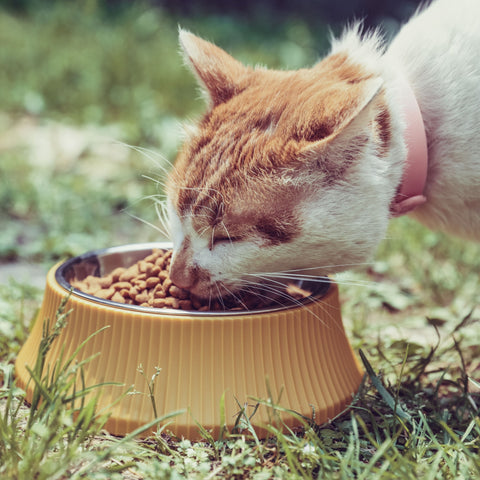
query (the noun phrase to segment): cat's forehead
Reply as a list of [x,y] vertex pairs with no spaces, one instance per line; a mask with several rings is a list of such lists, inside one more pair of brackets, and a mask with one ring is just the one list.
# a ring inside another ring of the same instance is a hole
[[361,100],[363,91],[362,80],[366,79],[364,72],[349,64],[342,55],[338,55],[323,61],[314,68],[289,71],[260,70],[250,76],[231,99],[214,107],[204,117],[200,124],[200,130],[209,134],[234,137],[238,140],[252,138],[260,146],[274,141],[283,143],[289,140],[300,142],[318,141],[332,134]]
[[199,231],[205,228],[223,224],[256,224],[263,218],[268,216],[279,218],[292,211],[305,191],[281,181],[281,176],[277,174],[270,174],[266,171],[244,170],[236,169],[227,162],[217,169],[209,168],[210,162],[203,168],[189,169],[172,184],[170,197],[180,217],[193,219],[195,230]]
[[259,71],[249,79],[229,101],[218,105],[206,114],[202,123],[204,127],[219,121],[223,123],[231,121],[230,127],[238,130],[247,128],[262,130],[269,130],[269,133],[274,133],[271,127],[280,123],[291,124],[285,114],[294,110],[296,106],[301,107],[302,99],[311,99],[314,92],[320,88],[311,71],[305,70],[283,72],[267,70]]

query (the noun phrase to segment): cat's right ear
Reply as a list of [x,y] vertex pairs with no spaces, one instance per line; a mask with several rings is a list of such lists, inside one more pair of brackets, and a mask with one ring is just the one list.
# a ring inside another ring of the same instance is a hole
[[241,90],[241,81],[248,73],[249,69],[220,48],[209,42],[202,39],[183,29],[179,29],[179,41],[186,61],[196,75],[207,96],[211,106],[215,106],[225,102]]
[[[359,156],[365,146],[365,140],[369,138],[368,134],[372,129],[371,124],[379,114],[379,107],[376,101],[383,88],[383,79],[376,77],[359,82],[345,85],[338,83],[339,90],[337,95],[329,95],[332,102],[330,108],[337,123],[332,130],[325,137],[307,144],[301,152],[304,159],[317,161],[318,158],[324,158],[328,153],[329,159],[337,158],[339,164],[344,159]],[[338,98],[345,99],[345,88],[349,88],[352,92],[350,102],[338,101]],[[388,137],[389,125],[382,127],[388,131],[384,135]],[[320,122],[321,132],[325,130]]]

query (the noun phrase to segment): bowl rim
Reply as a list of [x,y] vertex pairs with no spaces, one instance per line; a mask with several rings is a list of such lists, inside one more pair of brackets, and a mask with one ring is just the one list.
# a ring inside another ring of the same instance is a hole
[[136,252],[137,251],[159,249],[167,250],[172,248],[172,242],[164,241],[157,242],[134,243],[92,250],[71,258],[58,265],[55,271],[55,279],[58,285],[68,292],[87,301],[115,309],[165,316],[171,316],[216,317],[247,316],[265,314],[306,307],[310,304],[327,296],[331,290],[332,282],[328,277],[321,277],[323,281],[305,281],[304,284],[316,287],[317,291],[313,294],[300,300],[292,305],[281,305],[272,307],[250,310],[230,310],[222,311],[212,310],[204,311],[167,308],[144,307],[137,305],[125,304],[97,297],[73,287],[65,277],[66,273],[76,265],[86,261],[100,258],[107,255]]

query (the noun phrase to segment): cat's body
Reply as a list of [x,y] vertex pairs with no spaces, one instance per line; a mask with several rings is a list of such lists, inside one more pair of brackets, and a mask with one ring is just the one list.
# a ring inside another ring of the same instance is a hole
[[413,211],[411,215],[430,227],[475,240],[480,240],[480,40],[480,2],[475,0],[454,2],[444,0],[432,4],[429,9],[408,23],[397,36],[387,53],[405,74],[412,86],[421,110],[428,141],[428,176],[424,192],[428,202],[422,207]]
[[411,213],[425,224],[474,239],[480,239],[480,113],[480,2],[476,0],[439,0],[407,23],[384,54],[376,36],[361,39],[355,28],[333,43],[331,55],[310,69],[283,72],[246,68],[217,47],[182,31],[181,44],[210,101],[209,110],[180,153],[168,185],[174,252],[171,274],[174,282],[201,296],[225,295],[258,282],[273,272],[301,271],[321,275],[344,269],[368,259],[384,235],[391,213],[391,206],[402,180],[408,150],[404,135],[408,118],[404,118],[401,100],[406,79],[414,93],[423,117],[428,145],[428,173],[424,193],[428,201]]

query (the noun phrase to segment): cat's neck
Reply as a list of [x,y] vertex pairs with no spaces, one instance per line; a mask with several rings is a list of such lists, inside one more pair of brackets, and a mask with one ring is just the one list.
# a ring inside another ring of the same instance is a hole
[[400,216],[408,213],[417,207],[425,203],[427,199],[424,195],[424,190],[426,181],[428,164],[428,156],[427,141],[424,123],[420,109],[414,93],[411,86],[404,78],[399,79],[401,85],[399,89],[401,106],[406,124],[404,134],[404,138],[407,149],[407,155],[403,171],[402,180],[398,188],[397,193],[390,206],[390,213],[392,217]]

